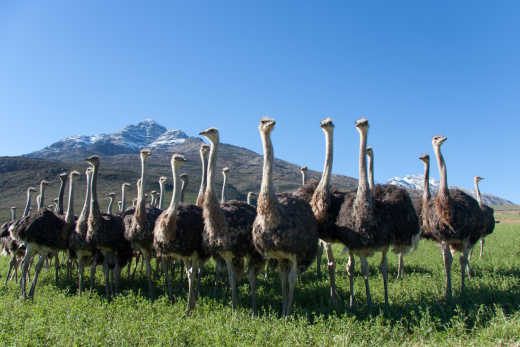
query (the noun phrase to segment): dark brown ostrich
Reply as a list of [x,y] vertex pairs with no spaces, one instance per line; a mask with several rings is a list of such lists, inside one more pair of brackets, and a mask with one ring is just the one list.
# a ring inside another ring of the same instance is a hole
[[494,231],[495,223],[494,214],[494,210],[490,207],[483,204],[479,187],[479,182],[485,178],[478,176],[474,176],[474,182],[475,188],[478,204],[482,211],[484,220],[484,224],[480,241],[480,257],[482,257],[484,253],[484,249],[485,237],[492,233]]
[[[335,280],[335,271],[336,263],[333,254],[331,244],[338,241],[335,235],[336,228],[335,223],[345,194],[330,188],[330,180],[333,162],[333,143],[334,125],[331,118],[322,119],[320,126],[324,132],[326,141],[326,151],[324,169],[320,181],[312,180],[298,189],[294,194],[303,199],[310,204],[318,225],[318,232],[321,240],[319,245],[317,259],[318,259],[317,268],[320,269],[320,260],[324,245],[325,246],[328,262],[328,267],[330,283],[330,294],[332,302],[336,304],[338,298]],[[318,278],[321,273],[318,269]]]
[[350,306],[354,306],[353,273],[355,263],[354,256],[358,255],[361,261],[361,266],[365,284],[368,306],[372,303],[369,286],[368,276],[369,270],[366,258],[377,252],[382,252],[382,259],[380,267],[383,276],[385,287],[385,304],[388,303],[387,293],[386,254],[392,242],[393,236],[391,226],[384,224],[385,218],[378,214],[374,197],[370,189],[367,174],[367,157],[366,152],[369,123],[365,118],[356,121],[356,128],[360,135],[359,166],[359,177],[357,193],[346,195],[336,222],[338,228],[337,233],[349,250],[349,261],[347,267],[350,285]]
[[[112,294],[116,294],[119,289],[119,281],[121,268],[131,255],[130,243],[124,237],[124,225],[121,217],[107,214],[101,214],[97,196],[97,180],[99,171],[100,159],[96,154],[85,159],[93,169],[93,173],[91,187],[90,211],[87,221],[87,230],[86,241],[97,248],[103,255],[103,269],[105,280],[105,285],[107,298],[110,299]],[[110,273],[111,273],[116,288],[111,288]]]
[[134,212],[130,218],[125,212],[125,238],[137,247],[143,256],[146,267],[146,274],[148,282],[148,286],[149,298],[153,297],[152,287],[151,266],[150,262],[153,255],[153,231],[156,220],[162,211],[152,207],[146,207],[145,192],[144,194],[145,165],[146,161],[151,154],[151,150],[145,149],[140,151],[141,167],[141,178],[137,186],[138,192],[137,203]]
[[[22,264],[22,295],[26,298],[26,281],[31,259],[37,254],[39,255],[39,260],[36,266],[34,278],[28,296],[33,299],[39,274],[45,260],[49,254],[55,254],[59,251],[68,250],[68,239],[70,234],[74,227],[74,221],[70,222],[67,221],[50,210],[45,209],[32,217],[26,217],[25,221],[13,232],[18,233],[18,238],[24,242],[26,246],[26,252]],[[73,207],[73,188],[69,190],[69,204],[67,213],[70,214]],[[70,185],[73,186],[75,180],[79,173],[73,170],[70,175]],[[56,270],[56,283],[58,280],[58,275]]]
[[[288,193],[280,194],[276,197],[273,182],[273,163],[274,157],[273,148],[270,136],[275,124],[275,119],[261,118],[259,129],[262,140],[264,153],[264,162],[261,186],[257,204],[257,214],[253,227],[253,241],[256,248],[265,258],[277,260],[280,267],[280,274],[282,285],[283,303],[282,314],[287,317],[291,312],[294,293],[298,273],[307,269],[316,256],[318,238],[317,224],[310,205],[302,199]],[[289,281],[289,291],[285,289]]]
[[428,203],[423,205],[422,216],[423,237],[431,239],[440,244],[446,272],[446,281],[445,296],[447,300],[452,297],[451,278],[451,268],[453,257],[456,251],[461,252],[460,260],[461,268],[461,293],[464,293],[466,268],[468,263],[468,253],[480,237],[483,223],[483,215],[477,201],[459,189],[448,189],[446,165],[439,147],[448,139],[443,136],[434,136],[432,142],[440,172],[440,190],[435,198],[430,199]]
[[237,281],[244,268],[244,257],[248,262],[248,277],[251,286],[252,302],[253,311],[256,312],[256,274],[263,265],[263,259],[256,251],[253,245],[251,232],[256,213],[256,209],[246,203],[233,200],[219,205],[214,189],[217,155],[219,140],[219,131],[215,128],[209,128],[199,134],[207,137],[211,144],[208,163],[207,184],[203,200],[203,217],[204,221],[203,244],[204,249],[211,255],[217,255],[225,259],[232,295],[232,310],[236,309],[237,301]]
[[[421,235],[421,230],[418,216],[421,213],[416,208],[418,204],[412,200],[407,190],[396,186],[387,184],[379,185],[374,185],[374,153],[372,148],[368,146],[367,151],[369,170],[369,186],[374,198],[376,211],[378,215],[385,219],[383,223],[392,228],[392,251],[398,255],[398,279],[401,279],[403,275],[404,263],[403,256],[413,249],[416,248]],[[386,258],[382,260],[386,263]],[[387,276],[384,272],[382,276]]]
[[[180,178],[178,172],[179,167],[185,162],[184,156],[173,154],[171,160],[173,180],[173,192],[171,201],[169,207],[163,211],[156,221],[154,229],[154,249],[157,255],[164,259],[172,259],[182,260],[186,266],[189,289],[187,311],[191,310],[195,307],[196,301],[195,278],[201,264],[203,264],[208,258],[202,247],[202,234],[204,227],[201,208],[195,205],[189,204],[179,204],[180,196]],[[173,299],[172,287],[169,278],[167,260],[163,260],[163,272],[167,281],[169,298]]]

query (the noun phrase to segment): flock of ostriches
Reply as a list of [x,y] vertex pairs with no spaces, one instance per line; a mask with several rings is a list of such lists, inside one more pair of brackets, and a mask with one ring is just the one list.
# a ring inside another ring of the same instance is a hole
[[[425,163],[423,198],[412,199],[405,189],[392,185],[373,185],[373,153],[367,142],[369,125],[367,119],[359,119],[355,125],[360,137],[359,158],[359,178],[357,190],[343,192],[331,187],[330,180],[333,161],[333,140],[334,124],[329,117],[320,123],[326,139],[326,154],[324,168],[320,181],[305,182],[306,167],[302,167],[303,185],[294,192],[275,193],[273,182],[273,147],[270,136],[275,126],[275,120],[262,117],[259,127],[264,153],[263,174],[256,207],[249,202],[225,200],[224,189],[219,203],[215,189],[216,166],[220,134],[215,127],[200,132],[211,143],[201,145],[202,181],[196,204],[183,204],[183,193],[188,177],[178,173],[185,160],[181,154],[172,155],[173,196],[168,207],[163,209],[165,176],[160,178],[161,195],[154,192],[150,203],[143,189],[146,178],[145,167],[151,152],[146,149],[140,150],[141,176],[137,182],[137,198],[132,207],[126,208],[125,189],[129,184],[123,183],[119,213],[112,214],[113,193],[107,214],[100,212],[97,188],[100,158],[94,154],[86,159],[90,166],[86,171],[87,189],[82,212],[76,217],[73,212],[74,184],[80,174],[76,171],[60,174],[61,186],[55,209],[44,206],[46,180],[41,182],[36,211],[31,214],[31,201],[35,188],[27,188],[27,202],[23,216],[3,224],[1,232],[3,247],[12,257],[6,280],[16,272],[21,259],[20,287],[23,297],[33,298],[39,274],[47,258],[54,256],[58,267],[58,253],[63,252],[69,256],[69,264],[77,264],[80,295],[83,290],[84,266],[91,266],[91,286],[95,277],[96,265],[102,265],[105,281],[106,294],[109,299],[118,292],[122,267],[131,265],[133,257],[141,257],[145,265],[149,292],[152,298],[152,258],[156,258],[166,279],[169,297],[173,299],[172,279],[168,271],[173,260],[184,263],[188,285],[188,311],[195,308],[202,265],[212,256],[219,270],[227,271],[232,298],[232,309],[237,307],[237,283],[245,272],[250,283],[253,312],[256,312],[256,277],[265,270],[267,260],[270,271],[279,270],[283,297],[282,315],[290,316],[297,275],[306,270],[318,256],[318,265],[324,248],[327,254],[331,301],[339,301],[335,281],[335,263],[331,243],[343,244],[349,253],[347,271],[350,283],[350,306],[354,305],[354,277],[355,256],[359,256],[366,289],[367,303],[371,304],[367,258],[378,252],[382,254],[380,269],[384,282],[385,305],[388,305],[387,252],[391,249],[399,255],[398,278],[403,276],[403,255],[415,248],[420,237],[436,241],[440,246],[446,274],[445,298],[451,298],[451,267],[454,253],[460,251],[461,277],[461,294],[464,290],[466,273],[471,276],[469,257],[473,246],[481,239],[481,253],[485,236],[493,231],[495,223],[492,209],[482,204],[478,187],[479,176],[475,177],[477,201],[459,189],[448,189],[446,164],[440,150],[447,137],[433,136],[432,144],[440,173],[440,191],[433,197],[429,189],[429,154],[424,154],[419,159]],[[30,280],[29,271],[35,254],[39,255],[30,291],[26,293],[26,282]],[[67,178],[69,186],[68,207],[64,212],[63,197]]]

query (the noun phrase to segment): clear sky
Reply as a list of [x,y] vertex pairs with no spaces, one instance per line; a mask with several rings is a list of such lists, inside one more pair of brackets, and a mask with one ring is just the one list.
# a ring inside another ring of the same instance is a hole
[[[219,127],[223,141],[262,152],[257,125],[262,114],[273,117],[278,121],[273,137],[276,156],[321,171],[324,153],[323,136],[318,122],[327,115],[336,122],[334,172],[357,177],[358,136],[353,122],[364,115],[370,122],[369,143],[374,147],[376,180],[382,182],[391,177],[422,172],[422,164],[416,157],[425,152],[432,153],[431,138],[438,133],[449,138],[443,147],[448,167],[449,184],[470,187],[474,175],[485,176],[481,189],[520,203],[518,147],[520,143],[520,5],[518,1],[218,1],[47,1],[0,0],[0,116],[2,130],[0,155],[17,155],[37,150],[69,135],[111,132],[149,117],[170,129],[179,128],[192,135],[209,126]],[[439,177],[435,164],[431,175]]]

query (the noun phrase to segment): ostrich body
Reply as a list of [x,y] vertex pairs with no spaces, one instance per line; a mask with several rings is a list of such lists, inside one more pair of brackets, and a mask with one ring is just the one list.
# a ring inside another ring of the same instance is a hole
[[207,162],[208,154],[210,150],[210,146],[206,144],[202,144],[199,149],[200,155],[202,172],[201,179],[201,183],[198,194],[196,202],[196,205],[202,207],[207,180],[206,164]]
[[[264,153],[264,161],[261,187],[257,203],[257,214],[253,227],[253,242],[255,247],[265,258],[277,260],[280,266],[280,275],[282,283],[283,305],[282,314],[286,316],[290,315],[298,272],[304,271],[311,263],[315,259],[318,241],[317,224],[310,206],[302,199],[287,193],[275,195],[272,170],[274,157],[272,144],[270,136],[275,124],[275,120],[268,118],[262,118],[259,127]],[[288,294],[286,288],[288,280],[289,287]]]
[[203,210],[204,228],[202,242],[204,250],[212,255],[217,255],[225,260],[232,294],[232,308],[235,309],[237,304],[237,291],[236,284],[244,266],[244,258],[248,259],[248,277],[251,286],[252,302],[253,311],[256,312],[256,274],[263,264],[263,259],[256,251],[253,245],[251,230],[256,213],[255,208],[245,203],[234,200],[219,205],[214,189],[217,154],[219,142],[219,134],[217,128],[210,128],[198,134],[205,136],[211,142],[208,166],[207,184],[203,200]]
[[[34,297],[35,290],[39,274],[43,265],[44,261],[49,254],[54,254],[58,251],[68,249],[68,239],[70,234],[74,227],[74,222],[70,223],[50,210],[46,209],[36,215],[28,218],[18,230],[18,237],[26,243],[26,252],[22,264],[22,294],[26,298],[26,285],[27,273],[29,269],[30,262],[34,255],[39,254],[39,260],[37,264],[33,281],[29,294],[30,298]],[[70,175],[70,185],[73,186],[75,179],[80,174],[74,170]],[[72,202],[73,188],[69,190],[69,199],[68,214],[72,207]],[[56,283],[58,280],[58,263],[56,263]]]
[[187,188],[187,186],[189,182],[189,178],[188,174],[184,173],[180,175],[180,179],[182,183],[181,187],[180,198],[180,202],[183,203],[185,199],[185,192]]
[[414,203],[410,197],[406,189],[393,185],[386,184],[382,185],[374,185],[374,153],[372,148],[368,146],[367,151],[369,171],[368,170],[369,182],[369,188],[372,192],[375,203],[375,207],[378,217],[383,219],[383,224],[391,228],[392,239],[391,243],[392,251],[398,255],[398,279],[402,279],[404,268],[404,255],[417,246],[419,240],[421,235],[421,229],[419,223],[418,214]]
[[484,249],[485,237],[492,233],[494,231],[495,223],[494,214],[494,210],[490,207],[482,203],[481,195],[479,187],[479,182],[485,178],[478,176],[474,176],[474,182],[477,199],[479,206],[482,211],[483,215],[483,222],[484,222],[481,239],[480,240],[480,257],[482,257],[484,253]]
[[[90,209],[87,221],[87,242],[95,246],[103,255],[103,270],[105,278],[106,295],[108,299],[119,291],[119,279],[121,268],[131,255],[131,251],[130,244],[124,239],[124,225],[121,217],[107,214],[101,214],[97,197],[97,183],[100,161],[98,156],[94,155],[86,159],[93,169],[92,180],[90,190],[91,197],[90,202]],[[109,272],[112,273],[115,284],[115,288],[111,288],[110,277]]]
[[[182,260],[185,264],[189,287],[188,302],[188,311],[195,307],[196,298],[194,281],[200,265],[208,258],[202,248],[202,234],[204,227],[201,208],[195,205],[187,204],[179,204],[180,196],[180,178],[178,174],[178,169],[185,161],[184,157],[180,155],[174,154],[171,159],[173,182],[173,192],[172,199],[168,208],[162,212],[156,221],[154,229],[154,249],[157,255],[163,258],[173,258],[178,260]],[[163,271],[167,281],[169,298],[173,299],[172,287],[169,279],[167,262],[163,261]]]
[[146,274],[148,282],[148,289],[150,298],[153,296],[152,289],[151,266],[150,262],[153,254],[153,231],[156,219],[157,219],[161,212],[159,209],[151,207],[147,209],[146,205],[144,189],[145,169],[145,165],[146,161],[151,154],[150,150],[144,149],[140,151],[141,167],[141,177],[138,185],[137,186],[138,190],[137,194],[138,194],[135,210],[131,217],[132,218],[125,218],[125,238],[137,246],[143,256],[146,266]]
[[446,165],[439,147],[448,139],[442,136],[434,136],[432,142],[440,172],[440,188],[436,197],[429,200],[428,204],[423,204],[422,215],[423,236],[433,240],[440,244],[445,267],[446,279],[445,298],[449,299],[452,295],[451,280],[451,268],[453,257],[456,251],[461,252],[460,260],[461,268],[461,294],[465,288],[465,275],[468,262],[467,257],[470,250],[480,237],[483,223],[483,218],[481,210],[476,200],[460,190],[456,189],[448,189]]

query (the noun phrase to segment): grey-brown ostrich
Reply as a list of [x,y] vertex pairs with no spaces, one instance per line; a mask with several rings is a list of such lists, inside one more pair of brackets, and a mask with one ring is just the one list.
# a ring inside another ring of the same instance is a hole
[[[282,285],[283,304],[282,313],[285,317],[290,315],[298,273],[305,270],[315,260],[318,240],[317,224],[310,205],[303,200],[289,193],[279,194],[277,198],[273,184],[273,166],[274,154],[270,135],[275,125],[275,119],[262,118],[259,127],[264,153],[264,161],[261,187],[257,203],[257,214],[253,227],[253,242],[256,248],[265,258],[277,260],[280,267],[280,274]],[[289,291],[285,290],[289,281]]]
[[[12,233],[16,233],[18,238],[24,242],[26,246],[26,252],[22,264],[22,295],[27,298],[26,287],[27,275],[32,258],[37,254],[39,255],[39,260],[36,266],[34,278],[28,296],[33,299],[39,275],[44,261],[49,254],[55,254],[59,251],[68,249],[68,239],[71,232],[74,227],[74,222],[70,223],[50,210],[45,209],[34,216],[28,218]],[[80,174],[74,170],[70,175],[70,185],[73,185],[76,177]],[[73,201],[69,195],[69,204],[67,214],[71,210]],[[58,280],[58,273],[56,268],[56,283]],[[73,195],[73,189],[68,192]]]
[[199,151],[200,153],[201,164],[202,172],[201,179],[201,183],[196,201],[196,205],[202,207],[203,200],[206,187],[207,177],[206,163],[207,163],[208,154],[210,150],[210,146],[206,144],[201,144]]
[[232,200],[220,205],[214,191],[217,155],[219,140],[219,131],[215,128],[210,128],[198,134],[205,136],[211,143],[208,163],[207,184],[203,200],[203,209],[204,229],[202,241],[205,251],[212,255],[217,255],[225,260],[232,294],[232,308],[236,310],[237,300],[237,281],[244,268],[244,257],[248,262],[248,277],[251,287],[253,313],[256,312],[256,274],[263,265],[263,259],[253,246],[251,230],[256,214],[255,208],[244,202]]
[[160,191],[158,207],[160,210],[164,210],[165,193],[165,189],[164,186],[167,180],[167,177],[165,176],[161,176],[159,179]]
[[182,183],[181,187],[180,198],[180,202],[183,203],[185,199],[185,192],[187,188],[189,182],[189,178],[188,174],[184,173],[180,175],[180,179]]
[[431,199],[427,204],[423,205],[422,218],[423,236],[439,243],[443,257],[446,276],[445,298],[450,299],[452,295],[451,276],[451,266],[455,252],[461,252],[460,260],[461,268],[461,294],[465,288],[465,277],[468,260],[468,253],[480,237],[483,223],[483,215],[477,201],[459,189],[448,189],[446,164],[442,155],[440,148],[447,138],[443,136],[434,136],[432,142],[440,173],[440,188],[436,197]]
[[[398,279],[402,279],[404,271],[404,255],[416,247],[420,239],[421,233],[418,216],[421,212],[416,210],[418,203],[413,201],[406,189],[393,185],[386,184],[382,185],[375,185],[374,180],[374,152],[371,147],[367,147],[369,186],[374,198],[376,212],[379,217],[385,219],[384,224],[391,227],[392,239],[391,243],[392,251],[398,255]],[[385,264],[387,259],[382,259]],[[384,272],[382,276],[387,276]]]
[[146,273],[148,284],[148,289],[149,297],[153,298],[152,285],[151,259],[153,255],[153,231],[156,219],[160,215],[161,210],[151,207],[147,209],[146,205],[144,189],[145,183],[145,165],[148,158],[151,154],[151,151],[147,149],[142,149],[140,153],[141,165],[141,176],[138,186],[136,209],[130,218],[125,217],[125,235],[126,239],[134,244],[139,250],[143,256],[146,267]]
[[495,223],[494,214],[494,210],[490,207],[484,204],[483,204],[479,187],[479,182],[485,178],[478,176],[474,176],[474,183],[477,199],[478,204],[481,209],[483,214],[484,222],[481,239],[480,240],[480,257],[483,257],[484,251],[485,237],[492,233],[494,231]]
[[204,227],[201,208],[195,205],[189,204],[180,204],[180,178],[178,172],[179,168],[186,161],[182,155],[174,154],[171,159],[173,182],[173,192],[171,201],[167,210],[163,211],[156,221],[154,229],[154,249],[158,256],[163,257],[163,272],[165,276],[168,287],[168,292],[170,299],[173,299],[172,287],[170,283],[168,272],[168,267],[166,259],[172,259],[182,260],[186,266],[186,271],[188,279],[189,292],[188,297],[188,311],[194,309],[196,302],[196,298],[195,279],[201,264],[208,258],[202,247],[202,234]]
[[[131,253],[130,245],[124,237],[124,226],[122,218],[119,216],[105,214],[101,214],[97,196],[97,180],[99,172],[100,160],[97,155],[92,155],[86,159],[93,169],[92,180],[90,189],[91,194],[89,215],[87,221],[87,242],[95,246],[103,255],[103,269],[105,280],[106,296],[109,299],[119,291],[119,280],[121,269],[125,262],[129,260]],[[115,288],[112,288],[110,277],[111,272]]]

